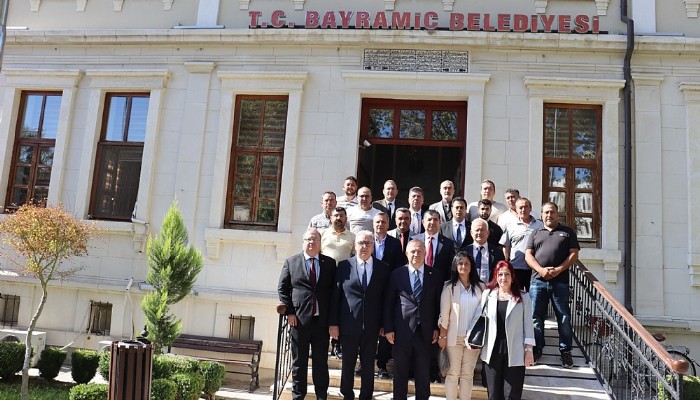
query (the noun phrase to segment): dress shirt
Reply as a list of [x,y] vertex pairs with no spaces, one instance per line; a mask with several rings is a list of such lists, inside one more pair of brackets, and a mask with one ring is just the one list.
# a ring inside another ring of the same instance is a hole
[[482,246],[481,252],[481,265],[477,267],[479,272],[479,276],[482,281],[486,283],[490,281],[489,270],[489,261],[488,242],[486,242],[482,245],[480,245],[474,241],[473,246],[473,256],[475,261],[477,256],[479,252],[479,247]]
[[410,279],[411,284],[411,288],[415,288],[416,278],[415,271],[418,271],[418,275],[423,286],[423,288],[425,284],[424,277],[424,266],[422,266],[418,269],[414,269],[411,265],[408,265],[409,281]]
[[383,239],[379,240],[377,236],[375,235],[374,241],[374,245],[375,257],[380,260],[382,260],[385,247],[386,236],[385,235]]
[[426,251],[426,261],[428,257],[428,250],[430,247],[430,242],[432,239],[433,243],[433,247],[432,245],[433,252],[432,256],[433,262],[434,264],[437,251],[437,246],[438,244],[436,238],[437,240],[437,235],[436,233],[433,237],[429,236],[427,232],[425,232],[425,239],[424,243]]
[[[310,276],[311,260],[310,262],[311,258],[315,259],[314,260],[315,268],[316,283],[317,282],[319,281],[320,273],[319,260],[318,256],[312,257],[310,256],[305,253],[304,252],[305,264],[306,268],[307,276]],[[317,299],[315,308],[316,312],[313,316],[318,316],[319,314],[319,304]]]
[[373,270],[373,260],[371,256],[366,262],[358,257],[356,257],[357,267],[357,272],[358,278],[361,283],[362,280],[362,276],[365,269],[367,270],[367,285],[369,285],[371,278]]
[[410,228],[411,232],[417,234],[421,232],[421,224],[422,224],[420,212],[415,212],[417,211],[410,210],[411,214],[411,223]]
[[458,336],[466,336],[466,332],[471,328],[471,323],[475,314],[480,307],[480,298],[481,292],[476,293],[470,289],[465,288],[461,282],[458,282],[456,286],[460,289],[454,292],[459,296],[455,300],[453,297],[453,303],[459,301],[459,309]]
[[[466,227],[463,220],[461,223],[457,222],[453,219],[453,238],[457,238],[457,231],[459,228],[461,234],[462,242],[464,242],[467,233],[466,231]],[[461,246],[462,243],[457,243],[457,246]]]

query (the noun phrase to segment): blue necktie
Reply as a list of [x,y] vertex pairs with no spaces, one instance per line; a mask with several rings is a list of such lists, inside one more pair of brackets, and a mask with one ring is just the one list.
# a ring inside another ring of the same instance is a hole
[[455,236],[456,244],[459,246],[461,246],[462,242],[461,225],[462,224],[458,224],[457,227],[456,238]]
[[413,291],[414,297],[419,304],[421,300],[422,290],[422,284],[420,279],[420,275],[418,270],[417,270],[413,273],[415,273],[415,279]]
[[361,281],[362,285],[363,291],[366,291],[368,283],[367,282],[367,264],[365,263],[363,263],[363,267],[362,282]]

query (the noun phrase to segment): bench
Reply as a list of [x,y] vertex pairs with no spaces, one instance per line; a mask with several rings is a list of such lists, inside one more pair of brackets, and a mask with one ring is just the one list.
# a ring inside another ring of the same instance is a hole
[[[237,374],[250,375],[249,392],[252,392],[259,387],[259,366],[263,341],[256,340],[244,340],[191,335],[187,335],[183,334],[173,342],[172,347],[176,348],[241,355],[247,357],[238,357],[246,359],[236,360],[224,359],[216,357],[196,356],[192,356],[199,360],[213,361],[223,363],[226,367],[226,372]],[[241,367],[250,369],[248,371],[240,371]]]

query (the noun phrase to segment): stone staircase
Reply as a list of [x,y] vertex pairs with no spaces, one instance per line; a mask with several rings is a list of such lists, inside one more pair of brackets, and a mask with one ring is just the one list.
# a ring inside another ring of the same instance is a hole
[[[588,366],[580,348],[575,347],[572,352],[575,366],[571,369],[565,369],[561,367],[558,349],[558,336],[555,321],[546,321],[546,345],[543,356],[536,366],[527,369],[523,395],[522,400],[572,400],[595,399],[610,399],[597,379],[592,369]],[[330,383],[328,400],[338,400],[343,398],[339,390],[341,374],[341,361],[333,357],[329,357]],[[392,380],[376,378],[375,383],[374,399],[392,400]],[[481,384],[478,362],[475,373],[472,399],[488,399],[487,391]],[[431,383],[431,399],[445,399],[444,383]],[[311,381],[311,369],[309,369],[309,387],[306,399],[312,400],[316,399]],[[291,400],[291,383],[288,383],[280,399]],[[359,396],[360,378],[355,376],[356,397]],[[409,380],[409,399],[414,399],[411,394],[415,393],[413,383]],[[391,361],[388,368],[391,373]]]

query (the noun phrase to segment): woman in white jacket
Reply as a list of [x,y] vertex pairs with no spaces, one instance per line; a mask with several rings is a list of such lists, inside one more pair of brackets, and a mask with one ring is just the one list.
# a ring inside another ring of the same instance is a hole
[[443,349],[447,349],[450,365],[445,381],[445,395],[448,400],[470,400],[473,384],[474,369],[479,356],[479,349],[470,349],[465,342],[465,335],[475,317],[479,315],[480,309],[480,302],[485,285],[479,281],[478,273],[474,267],[474,260],[469,252],[458,252],[454,257],[452,262],[450,278],[445,284],[441,296],[439,324],[440,331],[438,341],[439,346]]
[[529,295],[521,289],[513,268],[509,262],[501,261],[495,265],[493,279],[488,283],[481,302],[483,312],[487,319],[486,335],[481,356],[482,360],[486,362],[486,377],[489,400],[520,400],[522,395],[525,373],[525,367],[534,365],[534,359],[532,349],[535,344],[534,335],[531,302]]

